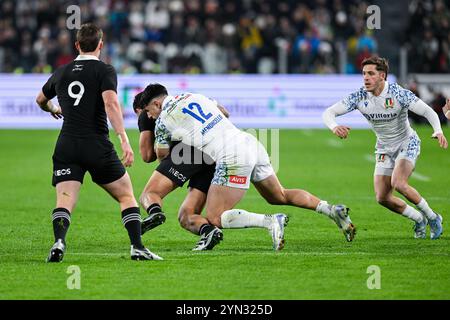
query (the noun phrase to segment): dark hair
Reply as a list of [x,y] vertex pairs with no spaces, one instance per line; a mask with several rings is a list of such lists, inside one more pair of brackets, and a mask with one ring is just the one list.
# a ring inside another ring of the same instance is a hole
[[373,56],[372,56],[363,60],[361,64],[361,67],[364,67],[366,65],[375,65],[377,70],[385,73],[385,79],[386,81],[389,70],[389,67],[388,60],[375,55]]
[[102,38],[103,34],[102,30],[92,23],[86,23],[81,26],[77,33],[76,38],[79,44],[81,51],[86,52],[94,52],[97,47],[99,43]]
[[143,92],[142,96],[141,97],[140,104],[145,107],[151,100],[162,95],[168,95],[167,89],[162,85],[157,83],[155,83],[147,86]]
[[137,109],[144,109],[144,105],[142,104],[141,100],[143,93],[144,92],[139,92],[141,93],[136,94],[133,101],[133,108],[135,113],[137,113]]

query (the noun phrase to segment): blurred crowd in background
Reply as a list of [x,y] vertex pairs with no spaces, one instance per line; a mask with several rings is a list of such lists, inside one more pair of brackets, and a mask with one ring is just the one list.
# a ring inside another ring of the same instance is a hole
[[[66,12],[68,5],[78,5],[81,10],[81,23],[94,22],[103,29],[105,41],[102,60],[111,64],[122,74],[151,73],[225,74],[230,73],[359,73],[361,60],[378,51],[378,44],[372,30],[366,28],[368,2],[349,0],[313,0],[305,1],[283,0],[169,0],[165,1],[151,0],[0,0],[0,72],[15,73],[49,73],[62,64],[70,62],[77,54],[74,47],[75,31],[67,28],[66,21],[70,14]],[[442,0],[412,1],[409,6],[409,26],[399,46],[406,45],[409,50],[410,72],[441,73],[450,73],[450,5]],[[346,52],[345,68],[339,67],[339,53]],[[286,68],[280,70],[281,57]]]
[[366,4],[359,1],[325,0],[302,1],[232,0],[170,0],[166,1],[122,0],[63,1],[59,0],[1,0],[0,21],[0,46],[2,50],[0,61],[0,71],[5,72],[40,72],[55,68],[71,60],[75,54],[73,46],[74,33],[66,28],[67,7],[74,4],[80,6],[82,22],[94,21],[104,30],[106,41],[105,59],[116,67],[119,73],[219,73],[277,73],[279,50],[287,50],[287,73],[337,73],[336,47],[341,45],[346,47],[351,57],[347,72],[359,72],[359,62],[366,56],[377,51],[377,43],[370,31],[366,30]]
[[414,66],[413,72],[418,73],[450,73],[450,2],[441,0],[429,0],[423,1],[416,0],[411,2],[409,9],[410,20],[406,35],[406,38],[409,51],[409,59],[411,67]]
[[[75,32],[66,28],[67,6],[78,5],[81,10],[81,22],[94,21],[104,30],[106,42],[103,59],[114,65],[119,73],[275,73],[282,71],[289,73],[338,73],[338,47],[343,48],[348,55],[344,73],[359,73],[361,60],[377,51],[377,41],[366,25],[368,3],[363,1],[323,0],[296,1],[290,0],[112,0],[14,0],[1,0],[0,5],[0,72],[47,72],[71,60],[76,54],[73,44]],[[445,73],[450,71],[450,8],[443,0],[411,1],[409,8],[410,21],[405,41],[410,50],[413,72]],[[287,70],[279,70],[280,49],[286,53]]]

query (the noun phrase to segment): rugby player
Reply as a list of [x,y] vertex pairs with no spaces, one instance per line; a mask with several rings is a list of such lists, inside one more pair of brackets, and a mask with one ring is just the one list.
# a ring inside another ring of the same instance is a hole
[[[206,201],[206,197],[214,172],[215,165],[213,160],[194,148],[185,144],[175,142],[170,145],[168,149],[158,150],[160,163],[148,181],[140,197],[140,202],[149,215],[142,222],[142,234],[165,222],[166,218],[162,210],[162,199],[178,187],[182,187],[187,180],[189,191],[178,212],[178,219],[181,226],[192,233],[201,236],[193,251],[210,250],[223,239],[222,231],[208,222],[201,214]],[[142,98],[143,92],[136,94],[133,103],[133,109],[138,115],[138,125],[140,133],[139,144],[140,153],[143,161],[149,163],[154,161],[158,158],[154,149],[155,132],[155,120],[150,117],[143,111]],[[222,106],[221,111],[228,118],[228,112]]]
[[[374,186],[377,202],[390,210],[414,221],[414,238],[425,238],[427,222],[430,227],[430,239],[438,239],[442,233],[442,216],[431,209],[427,202],[416,189],[409,185],[408,180],[413,171],[420,152],[421,141],[417,134],[411,127],[408,120],[408,110],[426,118],[434,130],[432,137],[438,140],[440,147],[447,148],[448,144],[441,128],[438,116],[435,111],[410,91],[395,83],[386,81],[389,69],[387,60],[376,55],[363,60],[362,65],[364,86],[341,101],[328,108],[323,114],[323,119],[326,125],[339,137],[344,139],[348,137],[350,128],[336,123],[334,118],[357,109],[369,121],[377,138],[375,149],[376,161],[374,173]],[[393,194],[394,189],[416,206],[417,210]]]
[[352,241],[356,230],[348,215],[348,208],[342,204],[333,206],[304,190],[283,188],[274,172],[268,155],[264,147],[253,136],[238,129],[220,112],[217,102],[199,94],[184,93],[175,97],[169,95],[165,87],[159,84],[153,84],[148,86],[144,92],[144,98],[145,110],[156,120],[155,137],[155,144],[157,148],[166,148],[171,140],[180,140],[184,143],[197,148],[215,161],[216,165],[213,179],[207,195],[206,206],[206,216],[209,222],[219,228],[241,228],[256,227],[268,229],[272,237],[273,248],[278,251],[284,248],[284,229],[289,219],[285,214],[279,213],[270,215],[254,213],[239,209],[233,209],[244,195],[251,181],[262,196],[271,204],[284,205],[290,205],[315,210],[332,218],[343,232],[348,242]]
[[[138,205],[134,196],[130,178],[125,168],[133,163],[134,155],[124,128],[121,110],[117,95],[117,76],[113,67],[98,60],[103,47],[102,30],[93,24],[83,24],[77,33],[75,45],[79,53],[78,57],[72,62],[57,69],[44,85],[36,100],[41,109],[48,112],[57,119],[63,117],[63,123],[53,155],[53,174],[52,185],[56,187],[56,207],[53,211],[52,218],[55,241],[47,258],[47,262],[62,262],[66,247],[66,234],[71,222],[71,215],[76,205],[81,185],[86,171],[90,173],[92,180],[108,192],[113,198],[119,202],[123,224],[128,232],[131,244],[131,259],[136,260],[161,260],[161,258],[144,247],[141,238],[141,218]],[[123,165],[109,139],[107,117],[119,138],[123,154]],[[52,104],[51,98],[58,97],[59,106]]]

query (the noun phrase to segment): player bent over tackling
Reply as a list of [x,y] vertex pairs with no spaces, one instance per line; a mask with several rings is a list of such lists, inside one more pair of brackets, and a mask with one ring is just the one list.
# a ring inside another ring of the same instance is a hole
[[[439,144],[442,148],[447,148],[447,142],[440,125],[439,119],[434,110],[417,97],[410,91],[403,88],[396,83],[390,83],[386,80],[389,68],[386,59],[375,56],[366,59],[362,62],[364,86],[341,101],[328,108],[323,115],[323,119],[326,125],[340,138],[347,138],[350,128],[336,123],[335,117],[356,110],[360,111],[370,123],[377,137],[376,148],[376,162],[374,176],[374,183],[376,199],[381,205],[414,221],[415,238],[425,238],[427,222],[430,226],[430,239],[438,239],[443,232],[442,223],[442,216],[432,210],[425,199],[413,187],[409,185],[408,180],[413,171],[420,152],[420,140],[417,134],[411,127],[408,120],[408,110],[425,117],[434,129],[432,137],[438,140]],[[393,195],[395,189],[417,207],[418,211],[399,198]]]
[[[141,99],[144,92],[136,94],[133,104],[134,111],[138,116],[138,125],[140,133],[139,144],[142,159],[146,162],[154,162],[157,158],[161,161],[150,178],[140,196],[140,202],[149,215],[142,222],[141,229],[143,234],[165,222],[166,217],[162,210],[163,199],[172,191],[188,182],[188,193],[178,212],[178,219],[181,226],[186,230],[201,237],[193,251],[211,250],[222,238],[222,231],[208,222],[201,214],[206,202],[206,196],[214,174],[215,163],[197,149],[179,142],[174,142],[166,149],[158,149],[158,158],[154,150],[155,120],[147,115],[142,104]],[[227,117],[229,113],[222,107],[221,112]]]
[[347,241],[352,241],[355,234],[355,229],[348,215],[348,209],[343,205],[332,206],[304,190],[283,188],[273,170],[266,149],[251,135],[241,131],[232,124],[227,118],[223,117],[217,106],[217,102],[199,94],[185,93],[175,97],[169,96],[165,87],[159,84],[154,84],[147,87],[144,92],[145,100],[145,110],[156,120],[156,147],[167,146],[171,140],[182,139],[182,142],[197,148],[212,158],[216,164],[214,176],[207,195],[206,206],[206,217],[210,223],[220,228],[240,228],[257,227],[269,229],[272,238],[274,250],[281,250],[284,246],[284,228],[288,220],[285,214],[268,215],[249,212],[241,209],[232,209],[242,198],[252,181],[260,194],[271,204],[288,205],[314,210],[326,215],[335,221],[339,228],[343,231]]

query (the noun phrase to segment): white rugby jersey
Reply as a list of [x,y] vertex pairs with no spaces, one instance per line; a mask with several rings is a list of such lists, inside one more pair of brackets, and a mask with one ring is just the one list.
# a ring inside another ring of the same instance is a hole
[[186,144],[193,146],[204,152],[216,161],[226,153],[226,149],[234,146],[234,142],[236,137],[243,133],[231,123],[223,114],[217,106],[217,102],[200,94],[184,93],[177,96],[167,96],[164,100],[162,106],[162,111],[156,122],[155,133],[155,147],[160,148],[168,148],[171,141],[181,141]]
[[[390,83],[386,81],[384,88],[379,96],[375,96],[362,87],[331,107],[325,112],[323,117],[325,122],[330,129],[334,129],[337,125],[334,121],[334,116],[344,114],[356,110],[360,111],[370,124],[377,137],[377,150],[389,151],[397,146],[414,132],[410,125],[408,118],[408,109],[426,117],[433,127],[436,133],[442,131],[437,114],[413,93],[409,90],[403,88],[396,83]],[[330,115],[330,110],[335,112]]]

